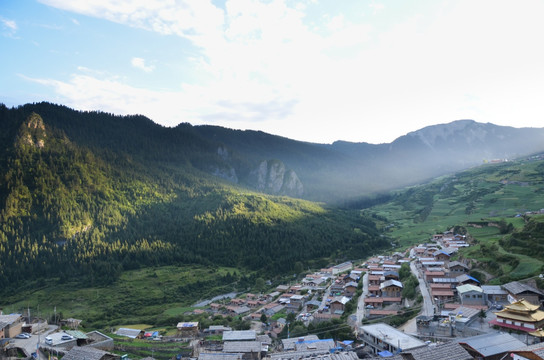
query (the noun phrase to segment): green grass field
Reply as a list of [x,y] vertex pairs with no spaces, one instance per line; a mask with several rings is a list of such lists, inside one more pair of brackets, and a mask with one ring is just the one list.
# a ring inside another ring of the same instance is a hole
[[459,257],[472,258],[485,271],[496,277],[495,282],[531,277],[539,273],[544,265],[542,259],[515,252],[515,247],[505,251],[499,241],[507,234],[501,234],[499,228],[495,226],[474,227],[467,224],[477,222],[500,222],[511,223],[514,231],[521,231],[527,223],[523,217],[516,217],[516,214],[524,214],[528,211],[536,211],[544,207],[544,161],[521,161],[500,164],[487,165],[450,176],[444,176],[428,184],[412,187],[399,192],[394,201],[365,210],[387,219],[383,224],[395,224],[387,232],[388,236],[402,248],[415,244],[427,242],[435,233],[441,233],[455,226],[463,226],[479,245],[460,251]]
[[[205,284],[228,272],[235,273],[236,269],[192,266],[183,267],[167,266],[125,272],[117,282],[109,286],[81,288],[81,284],[66,283],[60,284],[47,283],[35,288],[28,289],[24,294],[15,294],[19,298],[24,296],[24,300],[11,303],[9,298],[2,299],[4,313],[25,312],[29,307],[32,313],[39,312],[40,317],[52,318],[56,307],[57,315],[65,318],[70,317],[84,319],[83,326],[103,328],[126,326],[140,326],[143,320],[150,324],[165,323],[175,327],[177,317],[193,309],[190,305],[199,300],[233,290],[226,284],[221,287],[208,287],[198,288],[198,284]],[[194,291],[189,292],[185,290],[191,284],[195,284]]]

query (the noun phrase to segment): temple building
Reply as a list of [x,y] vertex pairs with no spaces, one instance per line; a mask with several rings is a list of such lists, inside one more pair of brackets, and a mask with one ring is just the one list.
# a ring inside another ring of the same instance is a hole
[[539,306],[531,304],[531,303],[523,299],[521,299],[509,305],[506,305],[504,309],[496,313],[496,320],[490,321],[490,325],[496,325],[505,328],[528,332],[532,332],[543,327],[544,323],[544,311],[539,310]]

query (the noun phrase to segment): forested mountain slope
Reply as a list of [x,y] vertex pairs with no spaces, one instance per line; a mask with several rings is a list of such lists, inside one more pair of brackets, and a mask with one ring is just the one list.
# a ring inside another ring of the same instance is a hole
[[372,221],[356,211],[343,211],[302,200],[261,194],[209,174],[210,166],[221,166],[224,155],[217,152],[218,144],[201,138],[190,125],[181,125],[174,129],[163,128],[140,116],[121,117],[103,113],[79,112],[60,106],[43,103],[11,109],[0,106],[0,287],[7,291],[28,279],[52,277],[68,280],[76,277],[94,284],[112,282],[124,270],[147,266],[173,264],[201,264],[262,271],[268,275],[291,273],[296,263],[319,266],[326,265],[330,256],[336,259],[358,258],[386,245]]

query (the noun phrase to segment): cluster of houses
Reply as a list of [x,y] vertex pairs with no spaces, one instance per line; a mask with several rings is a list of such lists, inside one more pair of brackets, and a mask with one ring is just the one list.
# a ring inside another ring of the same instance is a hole
[[[71,328],[71,330],[58,331],[45,335],[41,338],[43,342],[37,344],[41,351],[46,350],[55,349],[55,354],[62,357],[67,360],[93,359],[93,357],[100,356],[102,360],[107,360],[115,358],[115,355],[108,352],[114,349],[114,342],[112,338],[98,331],[93,331],[85,333],[76,329],[82,321],[77,319],[68,319],[60,321],[63,326]],[[26,347],[10,340],[13,339],[22,339],[18,341],[27,341],[34,334],[41,333],[47,330],[48,325],[46,321],[41,319],[30,322],[27,317],[20,314],[13,314],[5,315],[0,312],[0,358],[19,358],[22,354],[29,359],[33,358]],[[26,337],[21,337],[22,334],[26,334]]]
[[382,316],[392,315],[396,315],[403,301],[402,297],[403,285],[399,277],[399,271],[403,263],[410,262],[410,259],[406,257],[404,253],[396,253],[390,256],[379,256],[371,258],[364,263],[364,267],[368,270],[368,287],[366,296],[364,300],[366,308],[369,309],[367,314],[369,318],[374,318]]
[[[364,270],[355,268],[351,262],[345,262],[307,275],[298,283],[287,285],[279,285],[272,292],[265,294],[255,294],[249,293],[242,296],[209,304],[209,308],[205,310],[199,309],[194,313],[208,312],[214,315],[229,316],[242,316],[247,319],[258,320],[264,315],[269,318],[280,312],[301,314],[305,320],[320,321],[326,321],[339,317],[343,314],[346,305],[357,292],[358,284]],[[285,319],[280,319],[279,323],[275,320],[271,325],[270,335],[275,338],[282,330],[285,324]]]
[[440,343],[428,343],[383,323],[361,326],[360,331],[360,339],[374,358],[393,360],[429,360],[434,359],[461,360],[483,359],[496,360],[503,359],[526,360],[544,360],[544,343],[539,343],[528,345],[517,338],[505,332],[493,332],[465,338],[449,339]]
[[423,244],[413,248],[411,252],[435,304],[437,314],[447,319],[454,313],[457,327],[461,328],[473,321],[479,316],[481,310],[492,308],[500,310],[496,314],[496,318],[488,324],[507,330],[524,331],[528,333],[534,332],[544,325],[544,312],[539,309],[544,300],[544,293],[533,286],[516,281],[501,285],[481,285],[479,280],[469,275],[469,266],[463,262],[455,261],[450,261],[451,256],[460,248],[469,246],[464,236],[448,232],[443,234],[433,235],[433,243]]

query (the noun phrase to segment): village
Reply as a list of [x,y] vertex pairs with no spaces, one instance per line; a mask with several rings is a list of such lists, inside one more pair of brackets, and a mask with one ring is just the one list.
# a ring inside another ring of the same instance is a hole
[[[191,344],[191,352],[182,356],[200,360],[297,360],[307,358],[329,360],[353,360],[362,358],[413,359],[544,359],[544,312],[542,306],[544,295],[533,282],[512,282],[501,285],[484,285],[470,274],[470,261],[451,260],[460,248],[471,246],[465,236],[449,232],[434,235],[427,241],[402,252],[373,257],[358,265],[349,261],[305,275],[298,283],[279,285],[266,294],[232,294],[194,310],[195,314],[208,314],[212,316],[240,316],[252,322],[251,330],[234,330],[225,326],[210,326],[202,329],[198,322],[178,322],[176,336],[163,336],[159,333],[130,328],[114,329],[117,336],[148,339],[155,342],[185,341]],[[121,357],[113,353],[114,339],[98,331],[84,333],[78,329],[82,320],[65,319],[63,331],[45,323],[29,323],[23,314],[1,314],[0,319],[0,340],[4,357],[14,357],[22,352],[26,358],[51,356],[68,360],[109,360]],[[291,323],[316,324],[333,319],[344,319],[353,330],[353,339],[323,339],[316,334],[290,336]],[[417,315],[395,328],[383,321],[415,311]]]

